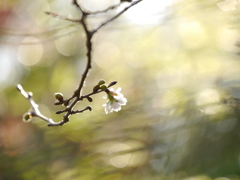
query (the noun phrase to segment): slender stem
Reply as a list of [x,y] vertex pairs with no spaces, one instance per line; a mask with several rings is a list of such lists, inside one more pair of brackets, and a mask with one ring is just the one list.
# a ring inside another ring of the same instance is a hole
[[65,16],[61,16],[56,13],[54,13],[46,11],[45,14],[49,15],[53,17],[56,17],[60,19],[70,21],[75,23],[79,23],[79,19],[73,19]]
[[106,13],[107,11],[112,10],[120,6],[121,3],[118,4],[110,6],[107,8],[103,10],[97,11],[92,11],[86,13],[89,15],[94,15],[102,13]]
[[48,118],[41,114],[40,110],[39,110],[38,106],[34,101],[32,98],[33,94],[30,92],[27,93],[19,83],[17,86],[17,90],[19,90],[22,95],[29,100],[29,101],[31,105],[33,110],[31,112],[32,116],[38,117],[42,119],[50,124],[58,124],[56,123],[52,120],[53,119]]
[[92,54],[91,56],[92,50],[92,42],[91,42],[93,34],[90,30],[88,30],[86,22],[86,17],[87,15],[83,13],[82,19],[81,23],[82,21],[83,28],[85,32],[86,36],[86,47],[87,51],[86,55],[87,57],[87,62],[86,67],[83,74],[82,75],[82,79],[81,77],[80,83],[76,92],[76,96],[79,98],[81,95],[81,91],[83,87],[85,80],[91,68]]
[[101,24],[93,30],[93,33],[97,32],[98,30],[109,23],[117,18],[125,12],[130,8],[135,5],[142,1],[143,0],[138,0],[136,1],[135,1],[121,11],[117,14],[103,23]]

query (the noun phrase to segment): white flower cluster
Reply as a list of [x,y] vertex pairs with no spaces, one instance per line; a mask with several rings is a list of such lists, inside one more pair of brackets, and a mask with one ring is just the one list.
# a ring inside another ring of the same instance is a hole
[[121,106],[126,105],[127,100],[123,95],[121,92],[120,94],[121,88],[118,88],[115,92],[113,88],[111,88],[110,87],[109,92],[106,97],[105,95],[103,98],[106,99],[108,99],[107,103],[102,106],[105,106],[105,110],[106,114],[110,113],[114,111],[118,112],[119,111],[121,110]]

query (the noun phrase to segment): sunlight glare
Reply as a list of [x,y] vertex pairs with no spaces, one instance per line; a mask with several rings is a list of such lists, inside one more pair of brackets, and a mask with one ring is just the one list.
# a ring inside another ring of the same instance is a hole
[[165,9],[171,5],[173,3],[172,0],[164,1],[166,0],[149,0],[147,1],[143,1],[130,9],[131,10],[127,11],[125,15],[126,15],[128,19],[134,23],[141,24],[152,24],[161,23],[161,22],[164,17],[163,16],[167,13],[164,13]]
[[217,113],[220,109],[221,105],[218,104],[220,98],[220,94],[216,90],[212,89],[205,89],[198,95],[197,104],[199,107],[200,105],[200,111],[206,114],[213,114]]
[[9,46],[0,45],[0,52],[1,56],[0,65],[0,73],[1,71],[0,81],[1,87],[0,85],[0,90],[6,86],[10,84],[15,82],[17,79],[21,77],[21,71],[17,66],[15,59],[16,59],[15,50],[15,48],[7,47]]
[[181,39],[185,46],[189,48],[196,48],[203,47],[207,41],[206,31],[200,22],[196,21],[189,21],[191,22],[182,23],[179,25],[178,30],[179,34],[182,39]]

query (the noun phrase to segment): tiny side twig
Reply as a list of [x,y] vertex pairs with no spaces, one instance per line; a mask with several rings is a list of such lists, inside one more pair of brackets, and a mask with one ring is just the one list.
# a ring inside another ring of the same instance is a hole
[[33,94],[30,92],[26,92],[20,84],[17,85],[17,90],[19,90],[22,95],[29,100],[30,103],[32,107],[32,111],[30,112],[33,117],[36,116],[34,117],[38,117],[42,119],[47,122],[49,123],[47,124],[58,124],[52,120],[53,119],[48,118],[43,115],[42,114],[39,109],[38,106],[39,108],[38,104],[36,104],[32,98]]
[[121,11],[111,18],[107,20],[101,24],[97,27],[93,29],[93,33],[97,32],[99,29],[108,24],[112,21],[119,17],[121,15],[125,12],[130,8],[142,1],[144,0],[138,0],[133,2],[128,6],[126,7]]

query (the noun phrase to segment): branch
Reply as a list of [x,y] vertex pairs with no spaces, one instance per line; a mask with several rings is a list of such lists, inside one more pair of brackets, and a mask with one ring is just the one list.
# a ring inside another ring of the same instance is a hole
[[133,2],[129,5],[129,6],[125,8],[117,14],[103,23],[101,24],[93,30],[93,33],[97,32],[98,30],[109,23],[117,18],[125,12],[130,8],[142,1],[143,0],[138,0]]
[[[48,122],[48,126],[61,126],[68,122],[69,120],[70,115],[81,113],[87,110],[91,111],[92,110],[91,106],[88,106],[81,110],[73,110],[74,107],[78,102],[84,100],[82,99],[86,99],[90,102],[92,102],[92,100],[91,96],[102,92],[105,91],[105,92],[109,90],[108,89],[102,90],[99,85],[96,85],[91,93],[84,95],[80,97],[76,94],[76,90],[71,98],[64,100],[62,95],[55,98],[59,101],[54,104],[57,105],[64,105],[66,109],[57,111],[56,114],[67,113],[63,116],[63,120],[59,122],[55,122],[50,118],[45,117],[40,111],[38,107],[39,107],[38,104],[36,104],[32,98],[33,94],[32,92],[26,92],[20,84],[18,84],[16,88],[25,98],[29,100],[30,104],[31,104],[32,110],[25,114],[29,116],[31,116],[26,119],[24,120],[29,120],[30,118],[31,117],[38,117],[42,119],[47,122]],[[118,81],[113,81],[106,87],[108,88],[116,84],[117,82]],[[71,104],[69,105],[67,104],[69,104],[71,100],[73,100]],[[59,96],[59,92],[54,94],[58,94]],[[98,87],[97,89],[95,88]]]
[[[28,112],[27,116],[28,115],[32,117],[35,116],[40,118],[47,122],[48,122],[48,126],[61,126],[68,122],[70,116],[74,114],[81,113],[87,110],[92,110],[91,106],[88,106],[81,110],[73,110],[74,106],[80,101],[82,101],[85,97],[89,102],[93,102],[91,96],[104,91],[109,95],[110,92],[108,88],[116,84],[118,82],[113,80],[107,87],[104,80],[99,81],[99,83],[94,87],[92,92],[86,95],[81,95],[82,89],[91,68],[92,56],[92,38],[95,33],[101,28],[117,18],[126,11],[133,6],[137,4],[143,0],[138,0],[133,2],[128,6],[111,18],[101,24],[93,30],[89,29],[87,25],[87,20],[88,16],[108,11],[108,10],[116,8],[118,5],[110,7],[103,11],[92,12],[88,12],[82,9],[81,5],[77,3],[77,0],[73,0],[73,4],[77,7],[82,15],[80,19],[73,19],[63,16],[57,15],[59,14],[48,12],[44,12],[48,15],[61,19],[81,24],[86,35],[86,44],[87,53],[86,51],[87,61],[86,66],[81,78],[78,88],[74,91],[73,95],[69,98],[64,100],[62,93],[55,93],[55,97],[57,100],[54,105],[61,105],[65,106],[65,109],[57,111],[56,114],[60,114],[64,113],[62,121],[58,122],[54,122],[53,120],[42,115],[39,109],[37,104],[33,101],[32,97],[33,93],[28,93],[23,89],[21,85],[17,85],[17,88],[24,97],[28,99],[33,109],[32,111]],[[120,105],[125,105],[127,101],[124,97]],[[129,2],[132,0],[121,0],[120,4],[125,1]],[[113,95],[112,98],[113,100]],[[105,110],[107,113],[106,109]]]
[[63,20],[65,20],[70,21],[75,23],[79,23],[79,19],[74,19],[64,16],[59,15],[56,13],[51,12],[47,11],[44,13],[46,14],[53,17]]
[[29,112],[31,115],[32,116],[38,117],[42,119],[47,122],[49,123],[47,124],[56,124],[52,119],[48,118],[41,114],[40,110],[39,110],[38,106],[34,101],[32,98],[33,94],[30,92],[27,93],[19,83],[17,86],[17,90],[19,90],[22,95],[29,100],[30,103],[32,107],[32,111]]
[[83,27],[84,31],[86,35],[86,46],[87,52],[86,54],[87,58],[87,62],[86,67],[83,74],[82,75],[82,79],[81,77],[80,83],[77,90],[76,89],[76,94],[79,98],[81,95],[81,91],[83,87],[84,83],[89,71],[90,71],[91,67],[92,58],[91,53],[92,55],[92,42],[91,42],[93,34],[88,28],[87,25],[87,14],[86,12],[82,10],[81,6],[75,0],[74,3],[79,9],[82,13],[82,17],[80,21]]
[[[88,29],[87,24],[87,18],[90,13],[83,10],[83,9],[77,2],[77,0],[73,0],[73,4],[77,6],[77,7],[82,13],[82,17],[80,21],[82,25],[86,35],[87,40],[86,38],[87,58],[87,64],[84,72],[82,75],[82,77],[78,88],[76,91],[78,98],[81,94],[81,91],[84,83],[90,69],[91,69],[92,55],[91,57],[92,51],[92,43],[91,41],[94,34],[101,28],[107,24],[114,20],[129,9],[130,8],[135,5],[142,1],[143,0],[138,0],[132,3],[117,14],[105,22],[103,23],[93,30]],[[106,11],[109,9],[105,10]]]
[[85,13],[88,15],[94,15],[102,13],[105,13],[109,11],[110,10],[116,9],[116,8],[120,6],[121,3],[120,3],[116,5],[114,5],[109,7],[104,10],[96,11],[89,11]]

